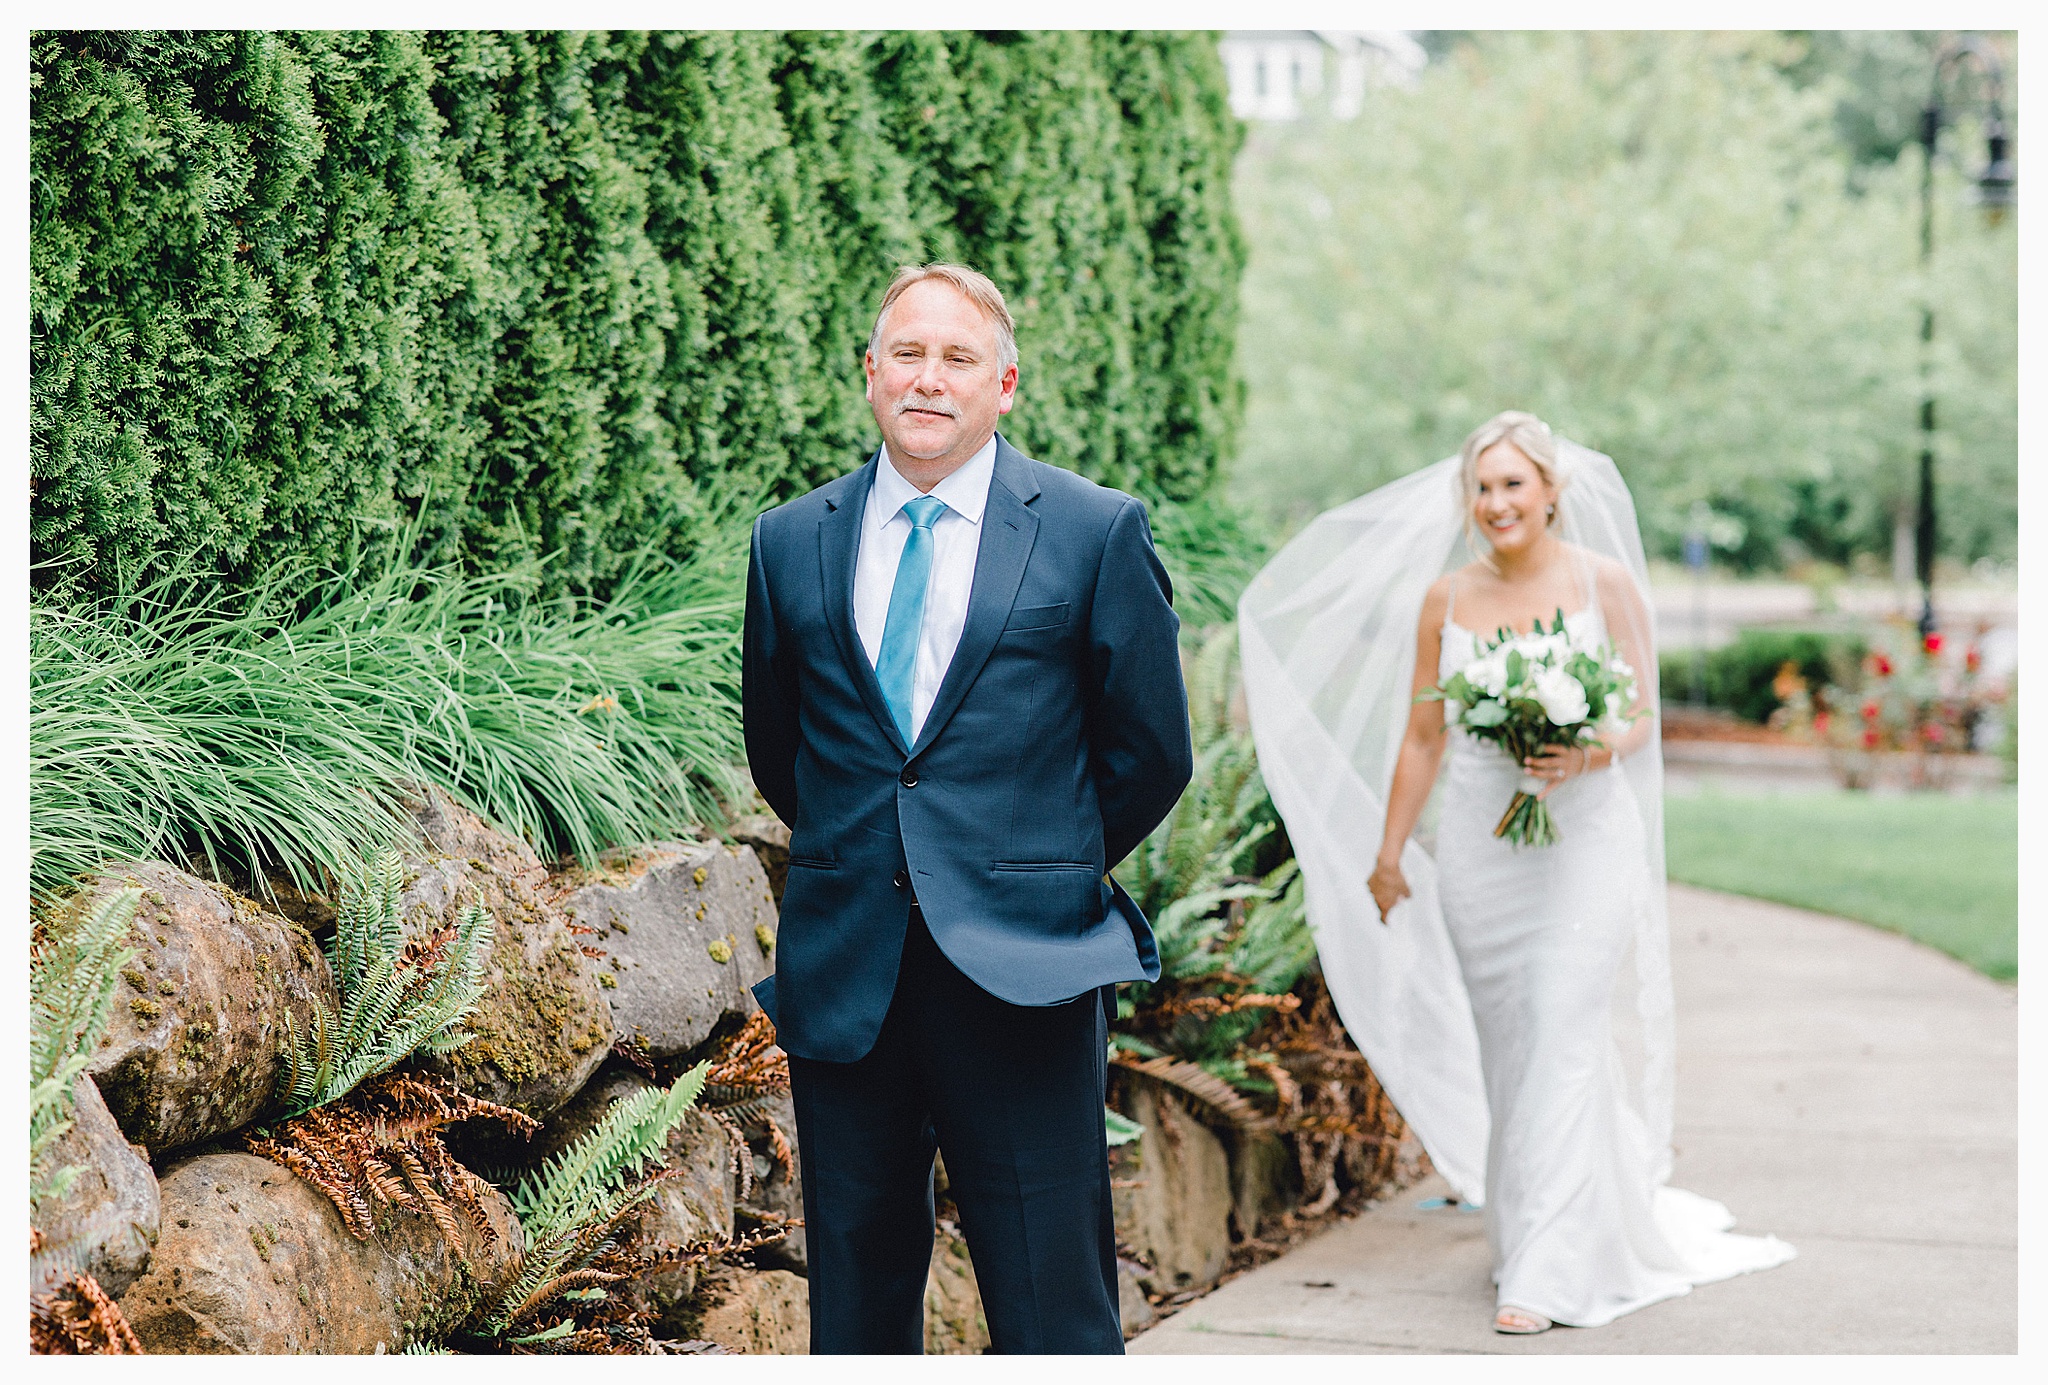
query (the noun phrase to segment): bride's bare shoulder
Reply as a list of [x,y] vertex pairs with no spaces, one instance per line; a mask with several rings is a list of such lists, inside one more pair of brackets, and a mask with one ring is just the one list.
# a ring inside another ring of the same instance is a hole
[[1605,555],[1588,553],[1599,589],[1603,597],[1618,595],[1624,592],[1633,593],[1635,589],[1635,580],[1629,569],[1618,559]]
[[1451,596],[1455,584],[1469,584],[1475,577],[1488,575],[1480,564],[1473,563],[1440,577],[1427,589],[1419,616],[1420,623],[1427,629],[1434,630],[1440,627],[1449,613]]
[[1441,625],[1446,616],[1449,602],[1449,595],[1455,574],[1448,574],[1436,580],[1427,590],[1419,614],[1419,622],[1423,628],[1433,630]]

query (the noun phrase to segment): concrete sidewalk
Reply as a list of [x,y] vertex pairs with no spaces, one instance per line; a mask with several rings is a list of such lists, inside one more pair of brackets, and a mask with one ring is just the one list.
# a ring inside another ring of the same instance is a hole
[[1679,1026],[1675,1184],[1727,1202],[1743,1231],[1778,1233],[1800,1251],[1788,1266],[1711,1285],[1594,1330],[1563,1329],[1523,1339],[1492,1333],[1489,1257],[1480,1216],[1455,1210],[1418,1211],[1417,1202],[1448,1190],[1434,1177],[1194,1303],[1129,1344],[1133,1353],[2013,1352],[2017,1350],[2017,992],[1909,940],[1849,921],[1674,884],[1670,911]]

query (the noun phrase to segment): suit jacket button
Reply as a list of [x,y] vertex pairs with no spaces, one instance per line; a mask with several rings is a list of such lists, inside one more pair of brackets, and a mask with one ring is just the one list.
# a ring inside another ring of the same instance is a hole
[[906,888],[910,883],[910,877],[907,870],[899,869],[894,873],[893,880],[894,886],[899,889]]
[[902,771],[899,777],[899,781],[903,787],[908,788],[915,787],[919,780],[914,767],[906,766]]

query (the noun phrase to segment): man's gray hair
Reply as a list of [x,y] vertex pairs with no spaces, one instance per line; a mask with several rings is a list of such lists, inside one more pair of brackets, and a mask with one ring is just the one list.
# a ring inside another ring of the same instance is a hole
[[899,268],[884,295],[876,317],[867,348],[870,355],[878,354],[882,330],[889,311],[898,297],[913,284],[934,279],[946,282],[967,298],[988,318],[995,329],[998,373],[1016,364],[1018,359],[1014,323],[1001,292],[987,276],[970,267],[945,261]]

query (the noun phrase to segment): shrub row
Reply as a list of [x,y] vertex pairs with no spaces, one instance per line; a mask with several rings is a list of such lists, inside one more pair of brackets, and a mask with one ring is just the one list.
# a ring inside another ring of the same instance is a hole
[[[1831,685],[1854,687],[1860,680],[1859,665],[1867,650],[1867,642],[1859,635],[1836,632],[1751,628],[1740,631],[1733,642],[1709,652],[1705,657],[1704,688],[1707,705],[1730,710],[1746,720],[1761,724],[1782,704],[1772,685],[1786,664],[1791,663],[1812,688]],[[1690,650],[1666,651],[1660,657],[1661,696],[1668,702],[1685,702],[1691,695],[1694,656]]]
[[31,44],[31,538],[37,560],[64,560],[81,591],[134,591],[171,555],[246,582],[291,558],[347,570],[395,531],[419,536],[406,559],[494,571],[546,552],[551,589],[603,594],[645,545],[680,555],[714,519],[804,490],[858,462],[874,442],[858,369],[874,300],[898,263],[937,256],[975,262],[1002,283],[1018,317],[1026,376],[1009,434],[1036,455],[1155,498],[1190,499],[1208,490],[1241,413],[1233,350],[1242,251],[1229,201],[1229,169],[1239,138],[1211,36],[1157,33],[41,33]]

